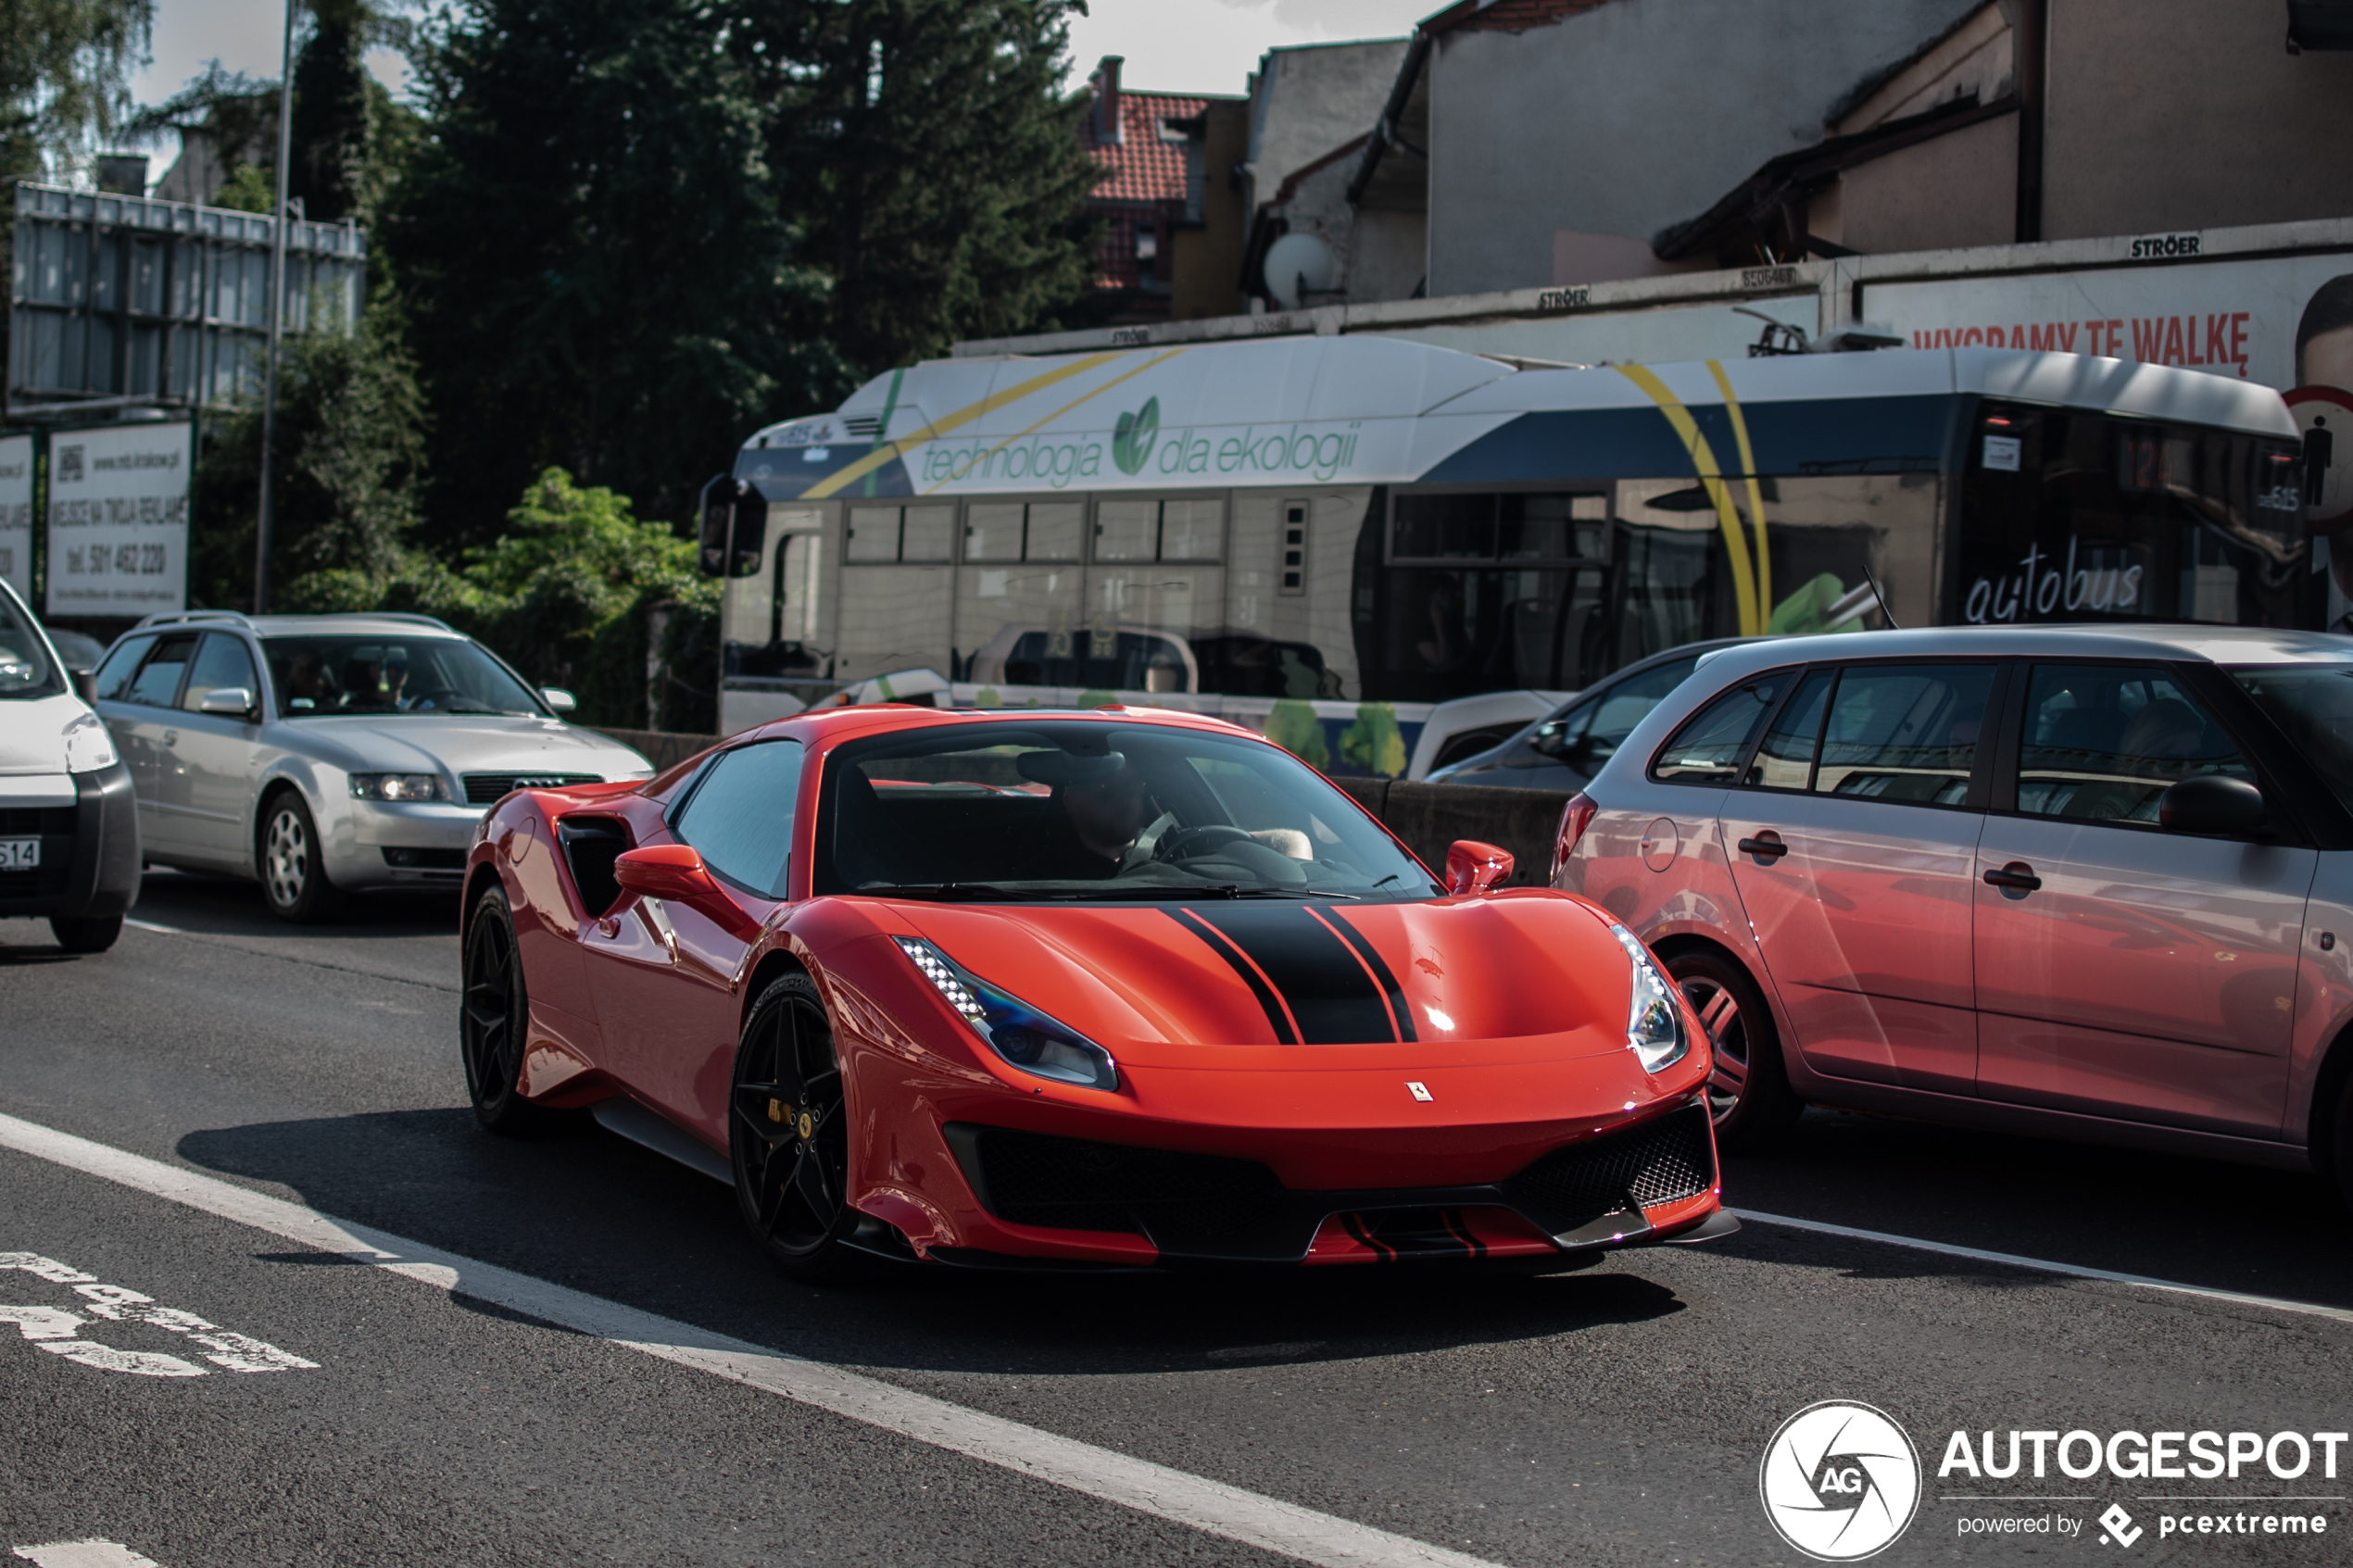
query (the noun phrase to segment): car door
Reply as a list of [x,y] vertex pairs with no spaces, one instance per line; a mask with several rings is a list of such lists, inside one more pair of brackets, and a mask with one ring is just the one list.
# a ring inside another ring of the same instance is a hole
[[721,753],[702,769],[669,818],[673,836],[696,848],[724,888],[726,904],[706,907],[624,893],[602,919],[583,925],[583,944],[599,1021],[620,1075],[653,1106],[680,1123],[723,1136],[742,1003],[733,989],[750,939],[785,893],[804,748],[797,740],[760,742]]
[[2273,836],[2196,836],[2165,831],[2158,822],[2158,797],[2176,780],[2207,772],[2253,780],[2257,770],[2191,678],[2171,666],[2042,662],[2024,671],[2022,697],[1977,858],[1975,942],[1980,1035],[1979,1093],[1990,1099],[2256,1136],[2277,1136],[2284,1112],[2298,951],[2317,851]]
[[132,774],[144,848],[152,859],[170,859],[184,849],[174,831],[178,824],[158,810],[159,801],[178,765],[175,750],[179,737],[177,703],[188,663],[199,638],[192,633],[156,636],[119,670],[110,656],[100,684],[101,711]]
[[[191,855],[242,870],[252,852],[254,781],[259,768],[259,684],[252,658],[241,636],[216,630],[206,633],[193,660],[178,703],[177,739],[170,747],[172,763],[157,779],[157,814],[173,822],[173,834]],[[252,705],[241,714],[208,714],[200,709],[207,694],[226,688],[243,689]]]
[[1743,785],[1726,794],[1720,824],[1735,884],[1808,1066],[1828,1074],[1951,1094],[1974,1093],[1977,1048],[1971,955],[1972,879],[1988,780],[1979,779],[1982,729],[2001,667],[1994,661],[1889,662],[1816,668],[1807,673],[1760,742]]

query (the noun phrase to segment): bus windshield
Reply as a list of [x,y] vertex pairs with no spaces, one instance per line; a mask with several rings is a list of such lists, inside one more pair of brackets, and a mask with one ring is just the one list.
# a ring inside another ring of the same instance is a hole
[[1265,744],[1170,726],[1041,721],[947,726],[843,745],[829,762],[819,823],[815,891],[969,901],[1115,901],[1250,897],[1427,898],[1438,893],[1427,872],[1338,790],[1288,753]]

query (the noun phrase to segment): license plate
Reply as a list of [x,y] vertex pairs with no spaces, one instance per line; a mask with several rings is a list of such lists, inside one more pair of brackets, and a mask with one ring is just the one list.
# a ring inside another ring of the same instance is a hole
[[0,839],[0,871],[21,871],[38,869],[40,862],[41,840],[37,837]]

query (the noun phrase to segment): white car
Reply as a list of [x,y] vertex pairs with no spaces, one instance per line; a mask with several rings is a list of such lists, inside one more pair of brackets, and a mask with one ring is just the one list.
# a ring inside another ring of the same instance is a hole
[[207,610],[149,617],[116,642],[95,675],[96,707],[129,765],[148,862],[258,879],[273,913],[297,922],[327,917],[344,894],[460,883],[471,835],[485,809],[514,788],[649,778],[653,771],[635,750],[557,717],[575,705],[568,692],[532,688],[484,646],[431,617],[388,613],[260,617]]
[[0,581],[0,915],[47,917],[57,943],[70,953],[98,952],[112,946],[139,889],[142,849],[132,776],[98,718],[75,692],[68,669],[32,614],[4,581]]

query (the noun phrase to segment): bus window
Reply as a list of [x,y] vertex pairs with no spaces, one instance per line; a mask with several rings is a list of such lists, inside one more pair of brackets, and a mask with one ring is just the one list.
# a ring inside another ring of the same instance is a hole
[[2320,579],[2309,571],[2292,444],[2262,437],[1990,400],[1981,405],[1966,448],[1959,548],[1947,584],[1946,619],[1969,622],[2158,621],[2283,626],[2317,624]]

